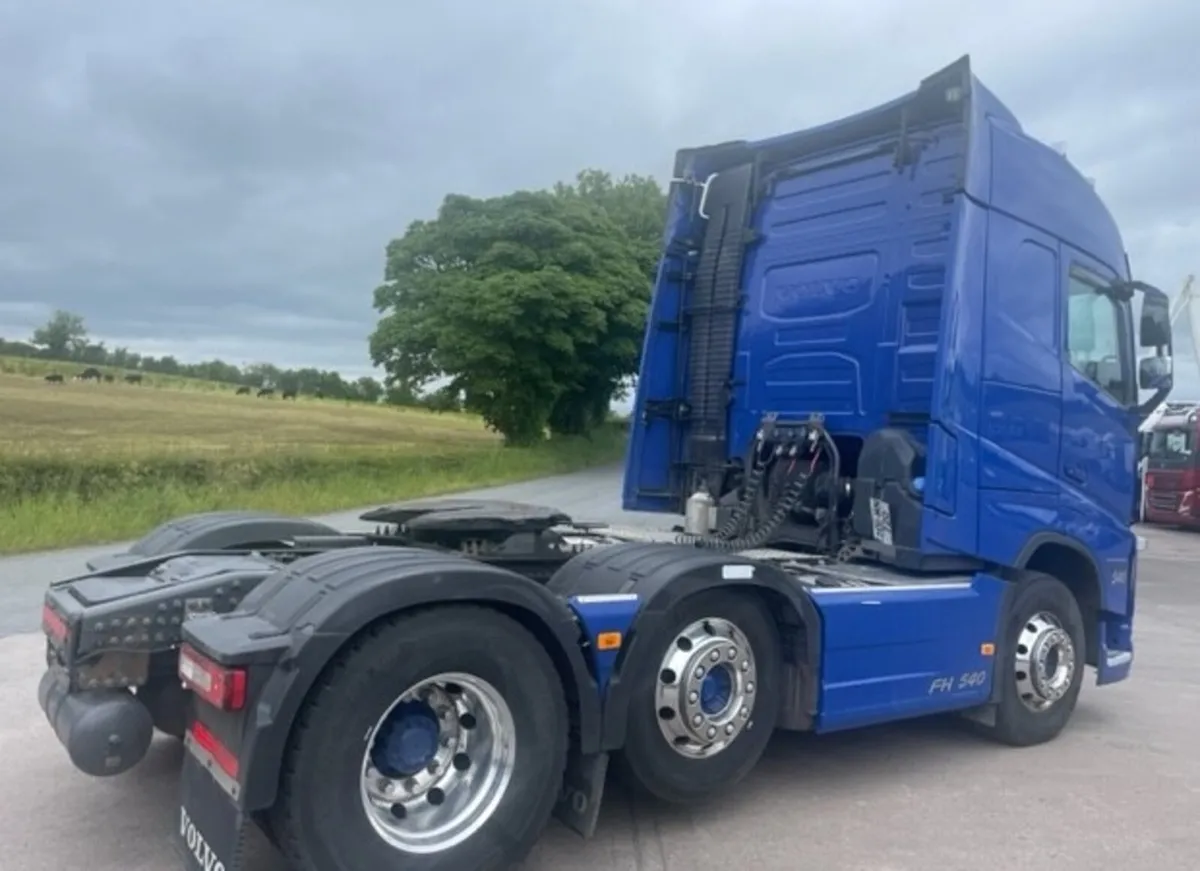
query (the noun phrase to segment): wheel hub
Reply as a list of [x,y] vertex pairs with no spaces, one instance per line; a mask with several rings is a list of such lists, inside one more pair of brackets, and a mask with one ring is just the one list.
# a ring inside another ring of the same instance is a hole
[[386,777],[395,778],[413,775],[433,762],[438,754],[440,727],[438,713],[425,701],[410,701],[401,703],[385,721],[378,734],[372,750],[371,759],[377,770]]
[[1060,700],[1072,685],[1077,665],[1075,646],[1069,634],[1054,615],[1044,612],[1035,615],[1027,621],[1017,639],[1015,663],[1015,675],[1019,697],[1029,709],[1040,712],[1048,709]]
[[751,726],[757,678],[755,658],[747,638],[733,623],[720,618],[707,618],[688,625],[676,637],[662,659],[656,681],[657,718],[662,735],[679,754],[705,759],[721,751]]
[[513,773],[515,754],[515,728],[511,712],[500,693],[486,681],[471,675],[455,673],[432,677],[405,691],[381,718],[368,737],[361,773],[360,794],[371,826],[389,844],[402,852],[426,854],[447,850],[474,834],[491,816],[506,791]]

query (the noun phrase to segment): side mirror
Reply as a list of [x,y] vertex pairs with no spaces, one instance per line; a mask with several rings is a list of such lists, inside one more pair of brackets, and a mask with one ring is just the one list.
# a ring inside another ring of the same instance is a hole
[[1140,389],[1157,391],[1170,388],[1173,384],[1173,375],[1171,358],[1154,356],[1144,358],[1139,362],[1138,371],[1138,383]]
[[1140,322],[1139,343],[1142,348],[1171,349],[1172,335],[1170,312],[1170,301],[1166,294],[1156,288],[1143,286],[1143,298]]

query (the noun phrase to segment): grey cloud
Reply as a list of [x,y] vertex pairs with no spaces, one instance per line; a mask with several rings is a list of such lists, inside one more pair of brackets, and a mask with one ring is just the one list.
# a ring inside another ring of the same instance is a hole
[[[274,0],[173,3],[0,0],[0,335],[24,335],[55,305],[82,312],[97,335],[148,351],[353,368],[367,366],[365,337],[374,323],[369,294],[382,273],[384,244],[452,190],[481,195],[550,183],[588,165],[666,176],[677,147],[798,129],[891,98],[969,50],[979,73],[1040,139],[1064,143],[1068,154],[1097,184],[1125,231],[1132,260],[1142,277],[1173,291],[1193,268],[1200,168],[1192,158],[1200,144],[1200,86],[1192,70],[1200,7],[1170,0],[1142,4],[1014,1],[989,7],[937,0],[880,0],[855,17],[829,4],[768,0],[637,3],[632,0],[431,4]],[[1200,396],[1200,372],[1181,364],[1183,372]]]

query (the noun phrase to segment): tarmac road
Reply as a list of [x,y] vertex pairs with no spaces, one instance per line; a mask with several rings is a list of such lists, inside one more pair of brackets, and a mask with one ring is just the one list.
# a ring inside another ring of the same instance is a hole
[[[824,738],[779,734],[757,770],[723,800],[701,808],[677,809],[629,799],[612,782],[595,840],[586,844],[553,822],[523,871],[713,871],[751,867],[771,871],[967,871],[981,867],[1123,868],[1195,869],[1200,859],[1200,757],[1189,734],[1200,712],[1200,537],[1165,530],[1143,530],[1149,542],[1141,563],[1135,672],[1128,682],[1104,689],[1087,684],[1068,732],[1049,745],[1018,751],[976,739],[954,721],[924,721]],[[87,556],[110,547],[0,560],[0,636],[0,739],[0,869],[86,868],[90,871],[171,871],[178,867],[167,838],[175,819],[177,745],[161,741],[137,770],[113,780],[92,780],[72,769],[35,702],[42,648],[36,633],[41,592],[49,581],[78,570]],[[500,497],[553,504],[582,519],[630,522],[618,509],[619,471],[603,470],[489,491]],[[265,844],[258,844],[248,871],[284,871],[284,866]]]

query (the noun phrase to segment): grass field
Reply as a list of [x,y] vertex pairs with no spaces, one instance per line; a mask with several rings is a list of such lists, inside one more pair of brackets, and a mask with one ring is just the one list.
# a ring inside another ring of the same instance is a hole
[[532,449],[507,449],[471,415],[431,413],[329,400],[267,400],[200,389],[79,383],[51,385],[31,376],[0,372],[0,553],[134,538],[163,520],[183,513],[234,507],[315,513],[538,477],[615,461],[623,454],[623,433],[614,427],[588,439],[553,440]]

